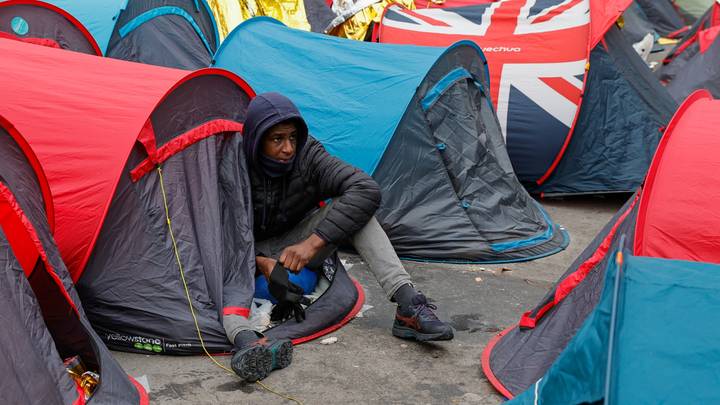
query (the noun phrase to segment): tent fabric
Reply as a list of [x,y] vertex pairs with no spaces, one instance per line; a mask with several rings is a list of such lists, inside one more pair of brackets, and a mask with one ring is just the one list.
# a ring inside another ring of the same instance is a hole
[[622,31],[631,43],[636,43],[642,40],[647,34],[651,34],[656,39],[661,37],[652,23],[648,19],[643,10],[635,1],[629,6],[622,15],[623,21],[623,26]]
[[720,28],[720,4],[715,3],[706,12],[693,26],[686,35],[667,56],[657,74],[661,81],[667,83],[667,89],[676,100],[684,99],[696,90],[703,89],[709,90],[716,97],[720,97],[720,68],[718,62],[720,58],[720,41],[719,36]]
[[[0,116],[0,212],[0,247],[3,251],[0,280],[1,313],[4,329],[0,336],[0,359],[0,369],[4,376],[0,385],[5,401],[11,403],[32,403],[65,404],[85,403],[85,397],[66,371],[63,360],[78,354],[88,369],[98,372],[103,380],[91,396],[94,402],[126,404],[148,404],[147,394],[124,373],[88,322],[72,283],[51,236],[51,227],[47,220],[52,214],[52,204],[43,193],[45,177],[32,162],[37,160],[18,131],[6,120]],[[17,243],[25,238],[31,242],[23,247]],[[20,223],[19,227],[12,228],[13,223]]]
[[[614,23],[618,17],[634,0],[605,0],[603,1],[590,1],[591,24],[590,33],[590,49],[599,43],[610,25]],[[498,0],[447,0],[440,2],[436,2],[429,0],[416,0],[415,5],[417,9],[438,8],[454,8],[480,5],[498,2]],[[554,6],[559,6],[562,2],[550,2],[549,5]]]
[[[659,136],[659,128],[664,126],[676,106],[661,86],[645,79],[649,70],[627,44],[618,38],[607,44],[612,22],[631,4],[627,1],[607,2],[576,1],[559,4],[555,2],[531,3],[521,0],[510,0],[505,2],[439,10],[407,10],[394,6],[387,9],[376,37],[380,42],[445,45],[460,39],[470,39],[480,45],[489,57],[493,98],[497,103],[498,115],[505,135],[511,160],[518,177],[532,192],[551,194],[633,191],[640,183]],[[604,90],[601,84],[604,79],[612,80],[615,89],[624,93],[633,103],[614,98],[614,92]],[[615,163],[597,162],[597,157],[611,150]],[[634,145],[627,153],[617,147],[631,140]],[[609,137],[598,137],[607,125],[613,130]],[[623,118],[620,111],[629,106],[634,114]],[[591,162],[603,164],[603,169],[596,172]],[[637,135],[631,137],[624,132],[631,127]],[[556,174],[564,166],[572,166],[564,173]],[[638,155],[643,155],[636,163],[628,160]],[[622,162],[623,170],[617,170],[617,162]],[[637,122],[643,123],[638,129],[632,126]],[[589,139],[574,140],[587,135]]]
[[[698,186],[709,181],[708,176],[716,165],[712,160],[702,157],[711,154],[712,136],[707,127],[693,123],[701,113],[710,123],[720,107],[707,93],[698,93],[681,106],[666,131],[656,153],[644,187],[624,206],[569,268],[543,300],[533,309],[525,313],[517,325],[512,326],[493,339],[483,352],[482,363],[484,372],[499,391],[510,398],[528,389],[543,376],[567,345],[599,302],[605,270],[612,256],[610,252],[623,248],[622,235],[628,239],[623,245],[634,249],[633,255],[656,255],[674,260],[674,255],[702,262],[718,263],[718,250],[712,248],[712,242],[699,241],[697,228],[689,228],[689,224],[699,224],[695,216],[705,213],[703,207],[716,207],[717,197]],[[698,179],[678,178],[670,169],[693,166]],[[716,214],[704,217],[702,229],[715,229],[714,223],[720,219]],[[683,198],[692,203],[672,208],[672,218],[666,218],[669,207],[673,204],[682,204]],[[655,206],[664,214],[664,218],[654,214]]]
[[[174,85],[191,75],[187,72],[165,69],[152,69],[108,59],[103,60],[25,45],[14,41],[0,40],[0,48],[9,67],[1,80],[6,93],[15,95],[12,101],[3,103],[2,112],[25,136],[40,160],[48,178],[56,206],[56,240],[68,268],[75,281],[79,278],[91,252],[106,210],[123,167],[140,131],[156,104]],[[68,153],[73,150],[85,151],[90,140],[94,145],[91,155]],[[35,111],[43,111],[42,119],[37,119],[24,105],[33,105]],[[42,134],[59,134],[52,139]],[[141,79],[145,86],[133,85]]]
[[713,339],[719,331],[716,322],[712,322],[720,307],[720,300],[717,293],[720,289],[719,266],[711,264],[643,257],[621,254],[607,268],[601,299],[597,306],[557,360],[542,378],[509,404],[559,403],[572,404],[604,402],[609,403],[629,403],[652,402],[681,403],[685,402],[712,403],[720,400],[719,379],[713,366],[720,353]]
[[663,131],[677,106],[673,100],[625,38],[618,28],[613,27],[606,33],[603,44],[592,50],[590,57],[590,68],[586,81],[585,95],[575,127],[564,156],[552,174],[540,186],[528,185],[530,192],[541,192],[547,194],[571,194],[608,191],[632,191],[640,184],[649,166]]
[[220,40],[217,26],[210,8],[206,1],[184,0],[129,0],[116,20],[106,54],[110,57],[131,61],[190,70],[209,66],[211,57],[219,45]]
[[[266,18],[257,18],[240,25],[225,41],[215,57],[215,65],[240,73],[259,91],[278,91],[291,98],[300,109],[313,135],[323,143],[329,152],[373,175],[383,191],[383,203],[376,214],[398,253],[404,257],[421,260],[464,261],[504,261],[527,260],[556,252],[567,245],[567,236],[522,189],[514,176],[488,96],[487,72],[481,52],[470,42],[459,43],[447,49],[439,48],[370,44],[293,30]],[[284,62],[249,64],[240,62],[249,59]]]
[[32,0],[24,2],[37,7],[47,7],[47,5],[54,6],[66,12],[75,19],[89,32],[99,48],[101,55],[104,55],[107,51],[109,41],[114,27],[119,16],[128,0],[55,0],[35,1]]
[[[385,150],[393,135],[417,87],[425,74],[445,50],[440,48],[411,48],[390,46],[385,53],[366,44],[287,29],[279,21],[264,17],[258,17],[242,24],[226,38],[214,58],[214,65],[238,72],[259,92],[279,91],[293,100],[308,123],[310,133],[323,144],[330,153],[371,174],[375,171]],[[241,63],[247,54],[259,57],[257,48],[262,49],[263,60],[285,60],[275,67]],[[303,80],[287,75],[285,80],[302,86],[281,86],[280,72],[287,72],[291,67],[295,73],[304,75]],[[273,42],[286,42],[282,49],[262,46],[274,38]],[[322,67],[334,59],[338,65],[330,72]],[[330,88],[335,98],[330,106],[327,99]],[[315,71],[324,71],[323,81],[315,77]],[[362,142],[358,142],[359,128],[365,134]],[[400,65],[391,63],[401,59],[406,62]],[[383,98],[372,97],[377,94],[384,94]],[[374,105],[373,111],[369,110],[368,105]],[[409,66],[418,67],[410,71]],[[375,72],[384,72],[382,76]]]
[[655,29],[661,36],[668,36],[676,32],[685,28],[685,23],[672,2],[672,0],[635,0]]
[[[104,48],[98,44],[98,40],[102,41],[102,31],[93,30],[98,24],[93,24],[87,27],[83,24],[83,13],[75,14],[77,6],[83,4],[83,1],[66,1],[48,2],[29,0],[9,0],[0,2],[0,31],[18,36],[19,38],[38,39],[52,39],[60,48],[96,55],[102,55]],[[103,12],[112,11],[112,7],[102,7]],[[109,23],[111,16],[107,16]]]
[[594,49],[601,41],[610,27],[617,21],[618,17],[635,2],[632,0],[618,0],[604,1],[590,0],[591,31],[590,36],[590,40],[588,50]]
[[[716,263],[720,263],[720,235],[717,228],[706,226],[717,221],[720,217],[710,201],[720,201],[720,181],[714,176],[706,176],[718,167],[717,152],[720,148],[720,142],[715,132],[720,124],[720,102],[703,90],[692,95],[669,125],[657,158],[653,161],[645,187],[646,197],[640,207],[634,250],[637,255]],[[693,235],[691,240],[687,241],[687,235]],[[687,213],[677,216],[677,211]]]
[[[488,57],[492,99],[495,103],[499,120],[507,141],[508,151],[518,178],[523,182],[536,181],[546,174],[562,151],[578,110],[582,93],[590,29],[587,1],[576,2],[548,14],[541,5],[528,9],[524,0],[508,1],[453,9],[428,9],[411,11],[395,6],[388,7],[377,32],[379,42],[438,46],[447,46],[459,40],[470,39],[477,43]],[[525,113],[517,114],[513,107]]]
[[[203,352],[179,274],[182,266],[207,349],[214,353],[231,350],[222,322],[224,314],[251,314],[255,271],[248,178],[239,133],[250,98],[255,94],[241,78],[219,68],[190,72],[94,57],[0,39],[0,50],[9,64],[0,85],[16,98],[0,105],[0,113],[8,117],[23,132],[46,173],[56,209],[56,240],[89,313],[88,317],[104,341],[114,349],[152,353],[185,354]],[[348,322],[362,297],[339,261],[329,263],[325,278],[333,281],[330,288],[311,306],[313,317],[300,328],[284,322],[272,330],[276,335],[302,340]],[[35,85],[27,89],[21,85],[32,80]],[[148,160],[156,166],[153,170],[146,169]],[[171,237],[166,216],[171,218]]]
[[[605,269],[612,257],[612,252],[620,247],[620,236],[632,234],[637,210],[636,196],[633,196],[571,265],[566,272],[557,282],[555,286],[573,278],[578,279],[579,283],[565,294],[561,300],[555,301],[557,288],[553,288],[534,309],[525,313],[521,319],[533,319],[533,323],[524,322],[528,326],[512,325],[490,341],[483,352],[481,361],[483,371],[493,386],[505,397],[512,398],[526,390],[543,376],[582,325],[599,301]],[[542,310],[549,305],[549,310]]]
[[271,0],[257,0],[250,2],[246,2],[235,0],[207,0],[217,22],[221,39],[223,39],[240,24],[250,18],[257,16],[267,16],[281,21],[285,24],[297,29],[310,30],[314,32],[324,32],[336,15],[324,0],[305,0],[294,2],[279,2]]
[[62,48],[112,57],[125,60],[191,70],[208,66],[212,55],[220,42],[217,26],[209,6],[204,0],[104,0],[100,1],[80,0],[12,0],[0,3],[0,30],[16,34],[12,26],[12,21],[29,32],[20,36],[47,38],[57,41]]

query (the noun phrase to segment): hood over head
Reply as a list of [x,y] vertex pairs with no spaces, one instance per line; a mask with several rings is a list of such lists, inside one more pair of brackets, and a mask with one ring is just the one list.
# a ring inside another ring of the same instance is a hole
[[243,146],[249,169],[261,169],[259,151],[262,137],[268,129],[277,124],[287,121],[292,121],[296,124],[298,133],[295,157],[297,157],[307,141],[308,135],[308,128],[298,109],[290,99],[278,93],[271,92],[258,94],[249,104],[243,130]]

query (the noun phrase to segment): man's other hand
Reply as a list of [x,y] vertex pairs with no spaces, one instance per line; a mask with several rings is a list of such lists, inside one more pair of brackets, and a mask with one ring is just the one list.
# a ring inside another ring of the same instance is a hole
[[297,244],[286,247],[281,254],[279,260],[284,266],[286,268],[294,273],[297,273],[310,262],[313,258],[327,243],[317,235],[313,233],[305,240]]

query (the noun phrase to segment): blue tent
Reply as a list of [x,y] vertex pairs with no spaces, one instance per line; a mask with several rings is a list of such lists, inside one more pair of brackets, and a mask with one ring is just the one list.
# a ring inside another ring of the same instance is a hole
[[194,69],[207,66],[220,41],[217,27],[210,8],[205,0],[47,0],[15,1],[0,2],[0,30],[21,38],[41,38],[53,40],[62,48],[139,62],[179,68]]
[[718,403],[720,399],[720,376],[717,372],[717,365],[720,360],[720,346],[717,342],[720,326],[716,319],[720,310],[720,265],[634,256],[618,253],[607,269],[604,289],[599,303],[570,343],[543,377],[509,404],[580,404],[601,401],[614,404],[661,403]]
[[486,62],[481,50],[468,40],[446,48],[440,48],[364,43],[291,29],[272,19],[262,17],[246,21],[228,35],[215,56],[213,65],[239,73],[258,92],[275,91],[285,94],[297,104],[309,125],[311,134],[321,141],[331,153],[373,175],[383,189],[383,204],[377,215],[398,252],[404,256],[415,259],[484,262],[528,260],[557,252],[567,246],[568,236],[522,188],[514,174],[487,91],[489,87]]

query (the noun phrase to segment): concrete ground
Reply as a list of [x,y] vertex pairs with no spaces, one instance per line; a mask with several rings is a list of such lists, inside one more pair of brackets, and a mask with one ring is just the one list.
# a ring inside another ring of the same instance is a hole
[[[595,197],[542,201],[553,219],[567,228],[571,236],[571,243],[567,250],[555,255],[531,262],[502,265],[448,265],[405,262],[416,283],[439,306],[438,315],[452,323],[457,332],[454,341],[432,344],[421,344],[400,340],[390,334],[394,310],[358,256],[345,254],[343,259],[352,264],[350,274],[359,280],[366,292],[366,305],[372,306],[343,328],[329,335],[337,338],[336,344],[324,345],[318,340],[296,346],[293,363],[289,368],[273,372],[263,383],[270,388],[291,396],[306,404],[496,404],[503,400],[487,381],[480,367],[480,355],[487,342],[502,329],[518,320],[521,313],[535,305],[628,197],[617,195],[603,198]],[[154,356],[114,352],[129,375],[147,380],[152,404],[287,404],[291,402],[267,391],[259,385],[245,383],[216,366],[205,356],[183,357]],[[229,357],[219,357],[217,361],[229,367]]]

